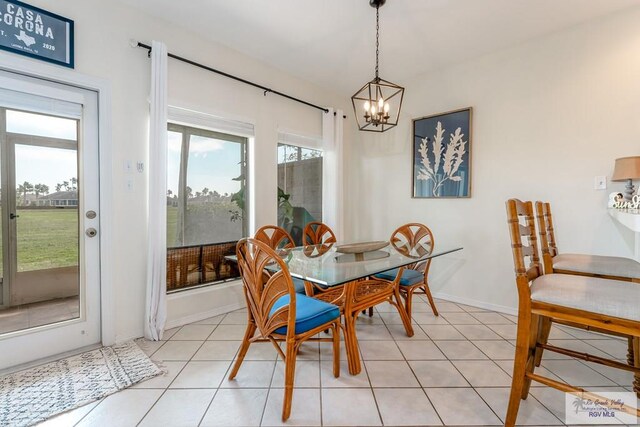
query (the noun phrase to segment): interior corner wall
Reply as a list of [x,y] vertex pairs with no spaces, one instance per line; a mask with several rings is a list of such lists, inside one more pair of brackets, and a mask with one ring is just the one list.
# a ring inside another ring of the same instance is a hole
[[[436,249],[460,244],[464,251],[433,261],[430,283],[433,292],[462,302],[472,301],[498,309],[512,310],[517,304],[513,265],[506,219],[505,201],[512,197],[528,200],[546,200],[552,203],[557,238],[560,251],[633,257],[634,233],[611,220],[606,209],[608,193],[623,189],[623,183],[608,183],[607,190],[594,191],[594,176],[612,176],[615,157],[640,155],[640,9],[633,9],[541,38],[513,48],[457,64],[405,82],[405,100],[401,125],[381,135],[358,133],[350,146],[348,223],[355,239],[385,239],[399,225],[413,221],[426,223],[435,233]],[[469,106],[473,107],[471,199],[412,199],[412,140],[411,119],[418,118]]]
[[[116,310],[116,339],[120,341],[143,335],[146,283],[148,178],[146,173],[125,172],[123,165],[126,160],[148,162],[148,136],[150,63],[145,50],[129,47],[131,38],[148,44],[153,40],[165,42],[169,51],[323,106],[343,107],[347,100],[223,46],[199,37],[185,28],[154,18],[140,10],[125,6],[115,1],[83,0],[30,0],[31,4],[75,20],[75,69],[81,73],[107,79],[112,86],[112,122],[114,211],[113,226],[113,284]],[[188,65],[169,60],[169,100],[171,104],[255,124],[255,194],[256,226],[274,222],[277,216],[277,129],[287,129],[298,134],[316,137],[321,134],[321,112],[272,94],[264,96],[262,91]],[[237,283],[177,294],[168,299],[168,325],[175,326],[184,321],[191,321],[243,303],[242,293]],[[133,191],[126,191],[126,183],[133,180]],[[34,61],[34,67],[41,63]]]

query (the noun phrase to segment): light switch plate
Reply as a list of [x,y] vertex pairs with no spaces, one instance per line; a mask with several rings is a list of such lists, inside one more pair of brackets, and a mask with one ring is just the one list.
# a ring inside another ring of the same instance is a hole
[[607,187],[607,177],[605,176],[595,176],[594,181],[594,189],[597,190],[605,190]]

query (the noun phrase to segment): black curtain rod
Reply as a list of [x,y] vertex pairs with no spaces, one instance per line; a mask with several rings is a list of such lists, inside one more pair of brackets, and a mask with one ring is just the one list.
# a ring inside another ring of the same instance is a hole
[[[328,113],[329,109],[322,107],[300,99],[247,80],[233,75],[193,61],[168,52],[168,57],[172,58],[191,65],[226,77],[263,90],[265,96],[269,93],[273,93],[296,102],[298,102],[313,108],[323,111],[324,113]],[[143,48],[148,50],[149,54],[151,53],[152,47],[148,45],[138,42],[137,47]],[[335,111],[333,115],[337,115]],[[346,118],[345,114],[342,118]]]

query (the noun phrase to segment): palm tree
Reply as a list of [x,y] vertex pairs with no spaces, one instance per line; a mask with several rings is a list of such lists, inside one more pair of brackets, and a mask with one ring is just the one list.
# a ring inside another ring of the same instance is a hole
[[36,196],[36,200],[41,194],[44,195],[45,195],[49,193],[49,187],[45,184],[36,184],[34,187],[35,194]]
[[[23,185],[21,184],[19,184],[17,188],[17,192],[18,200],[21,194],[25,194],[25,189]],[[26,197],[26,195],[25,195],[25,199]]]
[[34,189],[34,185],[28,182],[26,180],[23,184],[19,185],[18,189],[20,192],[20,187],[22,192],[24,205],[28,204],[27,203],[27,199],[26,197],[28,193],[32,192]]

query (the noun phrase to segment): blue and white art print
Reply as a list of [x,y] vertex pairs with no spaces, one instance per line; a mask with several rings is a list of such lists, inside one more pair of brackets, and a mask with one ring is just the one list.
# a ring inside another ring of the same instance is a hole
[[74,67],[74,21],[41,9],[16,0],[0,0],[0,49],[72,68]]
[[471,187],[471,131],[472,107],[413,120],[413,198],[465,198],[470,197]]

